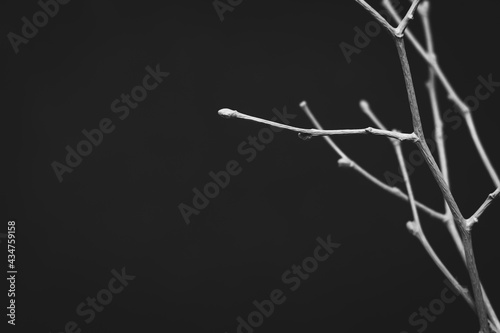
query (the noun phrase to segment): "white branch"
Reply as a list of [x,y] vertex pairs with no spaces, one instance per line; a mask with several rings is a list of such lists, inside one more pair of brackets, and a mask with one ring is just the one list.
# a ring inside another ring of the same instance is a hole
[[218,111],[219,115],[225,118],[237,118],[265,124],[276,127],[285,129],[299,133],[299,136],[303,139],[308,139],[313,136],[347,135],[360,134],[370,134],[389,137],[402,141],[407,140],[415,142],[419,140],[414,133],[408,134],[392,131],[381,130],[370,127],[362,129],[350,129],[330,130],[308,129],[300,128],[282,124],[275,122],[244,114],[234,110],[225,108]]

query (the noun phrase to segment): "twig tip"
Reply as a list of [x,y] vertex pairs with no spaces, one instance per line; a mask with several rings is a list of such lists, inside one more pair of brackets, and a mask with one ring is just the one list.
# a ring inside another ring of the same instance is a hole
[[226,108],[223,108],[218,111],[219,116],[223,117],[224,118],[232,118],[236,117],[237,113],[238,113],[237,111]]
[[429,1],[425,0],[419,5],[418,9],[417,9],[420,15],[428,15],[430,5]]
[[361,101],[360,99],[359,105],[362,110],[362,111],[366,113],[369,109],[369,104],[366,100],[362,99]]

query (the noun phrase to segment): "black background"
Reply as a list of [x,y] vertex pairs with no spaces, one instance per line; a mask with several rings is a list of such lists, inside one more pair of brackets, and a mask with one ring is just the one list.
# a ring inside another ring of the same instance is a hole
[[[15,54],[6,36],[10,32],[20,34],[23,16],[30,18],[40,9],[35,0],[4,3],[1,11],[2,97],[4,140],[4,209],[2,233],[11,219],[17,221],[17,331],[62,332],[67,321],[76,321],[84,332],[236,332],[238,316],[246,317],[254,308],[251,301],[268,299],[273,288],[286,291],[287,300],[255,332],[359,332],[366,329],[388,332],[415,331],[407,317],[441,295],[444,277],[404,225],[411,217],[409,205],[372,185],[354,171],[337,168],[337,156],[320,137],[302,142],[295,133],[281,132],[249,164],[236,148],[263,127],[258,124],[220,118],[216,111],[225,106],[269,120],[273,107],[297,115],[291,125],[312,128],[298,104],[305,99],[325,128],[360,128],[372,125],[357,105],[361,98],[367,99],[387,127],[411,132],[410,114],[397,52],[389,35],[382,32],[348,64],[339,47],[340,42],[354,43],[354,27],[364,28],[373,18],[353,1],[244,1],[220,21],[211,1],[73,1],[60,7],[59,13]],[[461,97],[473,94],[480,75],[500,80],[497,5],[496,1],[477,1],[473,3],[433,2],[431,12],[436,48],[441,65]],[[455,130],[446,127],[452,189],[464,215],[470,216],[494,188],[472,144],[465,124]],[[495,309],[500,310],[498,233],[500,209],[498,203],[491,206],[473,232],[478,269]],[[353,136],[334,138],[347,154],[382,180],[385,171],[398,172],[397,162],[389,141],[383,137]],[[103,117],[112,119],[116,129],[60,183],[50,165],[54,160],[64,163],[66,145],[73,147],[84,138],[80,131],[96,128]],[[179,212],[179,203],[192,204],[193,188],[201,189],[210,180],[209,172],[223,170],[230,159],[239,161],[243,171],[187,225]],[[171,74],[123,122],[109,109],[112,101],[142,82],[146,66],[157,66]],[[293,293],[281,280],[282,273],[313,253],[317,237],[329,236],[341,246]],[[107,286],[113,268],[137,277],[88,325],[75,312],[77,305]],[[468,276],[444,225],[421,214],[425,232],[438,253],[459,281],[468,286]],[[500,98],[497,91],[474,112],[476,123],[494,165],[499,169],[498,139]],[[478,332],[477,318],[462,299],[455,300],[425,331]],[[426,134],[431,137],[433,124],[425,86],[427,67],[410,43],[406,43]],[[441,195],[425,165],[411,175],[418,200],[442,211]],[[439,85],[440,105],[443,111],[452,106]],[[417,18],[410,26],[422,42],[422,25]],[[1,291],[3,310],[7,304],[6,291]],[[414,148],[405,143],[406,154]],[[7,320],[2,309],[2,325]]]

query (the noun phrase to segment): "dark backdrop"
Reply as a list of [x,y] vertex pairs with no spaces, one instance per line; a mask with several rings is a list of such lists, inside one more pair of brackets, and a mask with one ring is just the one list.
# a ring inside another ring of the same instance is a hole
[[[282,290],[287,299],[254,332],[357,332],[368,330],[391,332],[415,332],[424,325],[412,326],[408,317],[442,296],[443,276],[404,225],[411,219],[409,205],[372,185],[352,170],[337,168],[338,157],[320,137],[305,142],[292,132],[279,132],[250,163],[240,149],[248,148],[248,137],[257,135],[263,126],[239,120],[225,120],[216,115],[219,108],[228,107],[270,120],[274,108],[297,116],[289,122],[294,126],[313,127],[298,105],[305,99],[325,128],[360,128],[372,125],[357,105],[365,97],[388,127],[411,132],[410,113],[397,53],[390,36],[383,31],[347,63],[339,45],[342,41],[354,45],[355,27],[362,29],[374,19],[353,1],[244,1],[219,17],[211,1],[72,1],[59,7],[59,12],[15,53],[7,33],[21,34],[23,15],[30,19],[41,8],[35,0],[4,3],[1,11],[2,97],[4,144],[3,233],[9,220],[16,220],[16,331],[63,332],[68,322],[74,321],[83,332],[237,332],[238,316],[245,318],[256,308],[251,302],[267,300],[274,289]],[[470,3],[432,2],[431,14],[437,53],[443,68],[461,97],[473,95],[480,75],[500,80],[497,7],[495,0]],[[449,123],[446,131],[453,192],[465,216],[470,216],[494,188],[472,144],[465,124],[453,129]],[[495,307],[500,312],[499,259],[498,244],[500,205],[495,203],[472,232],[480,275]],[[398,165],[389,141],[382,137],[354,136],[333,138],[352,158],[382,180],[386,172],[398,173]],[[494,165],[499,169],[498,137],[500,96],[498,92],[481,102],[474,114],[480,134]],[[76,149],[78,143],[106,117],[115,128],[60,182],[51,164],[55,161],[65,164],[66,146]],[[240,172],[197,214],[190,215],[188,225],[178,209],[181,202],[193,207],[194,188],[201,190],[211,181],[210,172],[220,172],[232,160],[239,162]],[[469,285],[467,274],[443,224],[421,214],[423,226],[436,251],[463,285]],[[341,245],[293,293],[281,275],[314,253],[317,237],[326,238]],[[478,332],[477,318],[462,299],[455,300],[426,328],[426,332]],[[142,83],[148,66],[157,67],[170,74],[122,121],[110,103]],[[105,296],[114,271],[123,270],[136,277],[87,323],[75,310],[88,297]],[[410,43],[406,43],[426,134],[431,138],[433,125],[425,84],[428,68]],[[426,166],[420,166],[411,174],[418,200],[442,211],[441,195]],[[452,107],[440,85],[438,98],[443,112]],[[422,41],[422,26],[418,18],[410,27]],[[2,325],[6,322],[7,295],[4,289],[2,299]],[[407,155],[414,149],[410,144],[403,144]],[[7,257],[5,239],[1,255]]]

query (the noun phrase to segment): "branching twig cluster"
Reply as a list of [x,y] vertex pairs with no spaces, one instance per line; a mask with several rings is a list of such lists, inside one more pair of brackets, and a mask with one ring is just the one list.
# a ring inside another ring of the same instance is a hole
[[[491,163],[481,143],[469,108],[458,96],[441,69],[435,54],[429,19],[429,1],[414,0],[405,16],[401,19],[389,0],[383,0],[383,4],[399,24],[395,27],[388,23],[376,10],[363,0],[354,0],[371,14],[389,33],[393,37],[400,60],[407,92],[413,126],[413,133],[401,133],[396,130],[387,130],[380,120],[374,115],[367,101],[360,101],[360,108],[370,118],[377,128],[368,127],[361,129],[324,130],[312,113],[305,101],[299,104],[316,128],[306,129],[289,126],[247,115],[228,109],[220,109],[219,114],[226,118],[239,118],[278,127],[297,132],[301,138],[308,139],[314,136],[322,136],[339,156],[339,166],[351,168],[382,189],[410,203],[412,218],[407,224],[408,230],[415,236],[438,267],[476,313],[483,333],[494,331],[500,333],[500,323],[481,284],[475,261],[472,243],[471,228],[495,198],[500,195],[500,180]],[[476,148],[488,173],[497,189],[489,195],[485,201],[472,216],[466,219],[462,214],[450,189],[449,172],[443,133],[443,123],[439,108],[436,87],[436,78],[440,81],[448,94],[448,98],[457,106],[465,120]],[[361,167],[340,149],[329,136],[352,134],[369,134],[387,137],[393,145],[407,190],[407,194],[403,193],[399,188],[387,185]],[[456,280],[436,254],[426,238],[421,226],[418,209],[436,219],[445,223],[467,268],[472,288],[472,294]],[[417,201],[414,196],[409,176],[405,166],[401,144],[402,141],[409,141],[415,144],[424,158],[443,195],[445,212],[441,213]],[[439,165],[435,160],[425,140],[416,96],[405,46],[404,36],[407,37],[427,63],[429,68],[429,78],[427,86],[435,127],[435,139],[437,143]],[[407,28],[418,9],[423,24],[426,42],[426,50]]]

